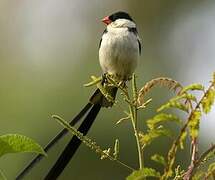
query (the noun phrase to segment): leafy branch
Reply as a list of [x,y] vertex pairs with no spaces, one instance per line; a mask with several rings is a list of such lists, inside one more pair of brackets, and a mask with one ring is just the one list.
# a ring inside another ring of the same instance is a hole
[[95,141],[94,141],[88,137],[83,135],[82,133],[78,131],[73,127],[66,121],[62,118],[61,117],[56,115],[52,115],[52,119],[53,118],[59,122],[63,127],[69,130],[69,132],[70,132],[78,138],[88,147],[93,150],[101,156],[101,159],[103,159],[107,158],[112,161],[115,161],[121,165],[129,169],[130,170],[134,170],[133,168],[127,165],[116,158],[119,150],[119,144],[117,140],[115,143],[115,150],[112,156],[110,153],[110,148],[107,149],[109,150],[102,150],[100,146],[97,145]]

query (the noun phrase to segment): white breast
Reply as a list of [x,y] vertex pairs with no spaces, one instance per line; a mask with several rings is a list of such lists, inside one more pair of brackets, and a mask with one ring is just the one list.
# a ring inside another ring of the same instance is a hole
[[128,28],[113,28],[109,27],[107,33],[103,35],[101,45],[99,51],[99,59],[101,67],[104,73],[109,73],[115,75],[116,75],[121,79],[126,80],[131,76],[135,69],[136,68],[139,54],[139,47],[136,35],[128,30]]

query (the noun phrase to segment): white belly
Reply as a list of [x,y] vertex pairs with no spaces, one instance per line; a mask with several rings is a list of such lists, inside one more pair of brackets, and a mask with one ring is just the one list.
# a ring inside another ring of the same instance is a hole
[[102,41],[101,44],[99,51],[99,59],[101,67],[104,73],[109,73],[117,76],[121,79],[126,80],[131,76],[135,69],[136,68],[139,54],[139,47],[138,42],[136,36],[132,33],[127,31],[123,33],[116,33],[112,34],[109,32],[103,35]]

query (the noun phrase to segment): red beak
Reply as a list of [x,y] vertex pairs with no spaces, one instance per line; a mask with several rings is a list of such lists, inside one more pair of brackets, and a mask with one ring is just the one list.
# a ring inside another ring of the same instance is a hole
[[107,16],[103,18],[102,21],[103,22],[107,25],[111,23],[112,22],[109,18],[109,16]]

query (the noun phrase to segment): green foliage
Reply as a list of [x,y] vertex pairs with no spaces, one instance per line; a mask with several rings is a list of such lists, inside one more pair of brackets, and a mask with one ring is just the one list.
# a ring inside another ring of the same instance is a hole
[[182,149],[184,149],[184,142],[187,136],[187,132],[185,131],[184,130],[181,134],[179,141],[180,147]]
[[169,101],[165,104],[161,106],[161,107],[157,109],[157,113],[158,112],[165,110],[165,109],[174,108],[184,111],[188,113],[189,111],[188,106],[186,106],[186,105],[182,103],[177,101],[178,100],[172,100],[174,101]]
[[203,99],[201,103],[203,110],[206,114],[210,112],[211,108],[214,103],[215,99],[215,88],[212,88],[208,91],[207,92]]
[[166,87],[171,90],[175,91],[179,88],[182,89],[182,87],[179,82],[176,81],[170,78],[166,77],[158,77],[160,78],[156,78],[151,80],[147,82],[146,83],[139,91],[138,95],[138,99],[137,100],[139,105],[141,105],[145,102],[144,99],[144,98],[147,93],[148,92],[154,87],[159,86]]
[[204,91],[204,86],[200,84],[193,84],[189,85],[183,88],[180,92],[180,94],[182,94],[188,91],[199,90],[200,91]]
[[166,164],[166,162],[164,157],[158,154],[153,154],[155,155],[151,156],[151,160],[152,160],[163,165],[164,167]]
[[[162,180],[167,180],[171,179],[176,180],[180,180],[184,179],[188,180],[195,179],[195,180],[208,177],[214,176],[215,170],[215,164],[213,161],[209,166],[207,172],[203,172],[198,168],[212,160],[215,156],[215,145],[213,145],[200,156],[197,155],[199,130],[201,118],[203,112],[207,113],[210,111],[215,99],[215,73],[213,74],[213,80],[205,92],[205,87],[200,84],[192,84],[183,88],[178,82],[169,78],[163,78],[163,77],[154,79],[148,82],[138,91],[136,83],[136,78],[133,73],[131,84],[132,88],[130,92],[124,82],[120,82],[111,75],[107,75],[107,82],[105,86],[101,85],[100,79],[92,76],[93,82],[88,83],[87,86],[96,85],[110,102],[114,101],[108,89],[112,87],[116,87],[120,90],[124,100],[128,106],[128,110],[122,110],[127,116],[122,118],[115,124],[130,122],[133,128],[133,133],[136,140],[139,164],[139,169],[136,170],[121,161],[118,160],[119,156],[119,139],[115,140],[114,148],[108,148],[103,150],[92,140],[86,136],[84,136],[73,127],[72,127],[64,120],[58,116],[53,116],[56,120],[66,128],[74,135],[75,135],[87,146],[100,155],[101,159],[110,159],[133,171],[127,178],[127,180],[144,180],[150,177],[156,178]],[[143,131],[138,124],[138,111],[147,109],[149,103],[152,99],[145,101],[145,94],[157,85],[167,87],[176,93],[175,97],[171,98],[169,101],[162,105],[157,110],[158,113],[146,121],[147,129]],[[162,174],[151,167],[147,167],[144,163],[145,147],[150,146],[153,141],[162,136],[169,137],[173,140],[166,157],[162,156],[157,153],[151,156],[151,160],[152,160],[162,165],[163,169]],[[185,149],[184,142],[189,139],[187,138],[188,130],[191,138],[191,145],[192,149],[190,157],[191,161],[189,166],[186,171],[181,169],[181,166],[175,162],[178,149]],[[187,117],[183,117],[183,121],[177,116],[172,113],[161,113],[160,111],[171,109],[169,108],[174,108],[186,112]],[[164,126],[168,122],[173,122],[181,126],[178,135],[173,134],[168,127]],[[201,91],[202,95],[200,99],[193,95],[193,91],[197,91]]]
[[195,96],[191,94],[185,93],[186,92],[182,93],[184,94],[178,95],[175,97],[169,100],[170,101],[178,101],[183,99],[187,100],[191,100],[195,102],[197,102],[197,100]]
[[135,171],[130,175],[128,176],[126,180],[142,180],[146,178],[147,177],[153,177],[160,178],[160,173],[155,170],[156,169],[148,168],[143,168],[143,169],[136,171]]
[[27,152],[33,152],[45,155],[45,153],[41,146],[38,144],[33,140],[25,136],[16,134],[6,134],[8,135],[4,135],[0,136],[0,157],[8,153],[12,153]]
[[189,129],[190,135],[192,138],[196,138],[198,136],[199,132],[199,127],[201,115],[201,111],[200,110],[196,110],[192,112],[190,118],[188,125]]
[[[92,150],[93,150],[98,154],[100,155],[100,159],[108,159],[114,161],[115,161],[121,165],[131,170],[135,170],[134,169],[120,161],[114,157],[111,153],[111,148],[105,149],[107,150],[102,150],[102,149],[98,144],[97,146],[96,142],[89,138],[90,137],[85,136],[75,128],[70,125],[69,123],[59,116],[55,115],[52,115],[53,118],[65,128],[74,135],[78,138],[88,147]],[[119,142],[115,143],[116,144]],[[116,146],[118,146],[117,144]],[[118,148],[117,150],[119,150]]]
[[147,133],[144,134],[143,132],[139,132],[140,140],[140,144],[141,142],[142,147],[145,147],[151,144],[152,141],[161,136],[166,136],[170,137],[172,136],[172,132],[168,129],[166,129],[161,126],[155,129],[149,129]]
[[164,123],[169,121],[171,122],[175,122],[179,124],[183,123],[182,122],[181,119],[179,119],[176,115],[164,113],[160,113],[160,114],[155,115],[153,118],[146,121],[147,123],[147,127],[148,125],[149,129],[154,129],[158,127],[161,123]]
[[101,159],[103,159],[107,157],[108,158],[110,158],[110,160],[114,160],[114,158],[110,156],[110,149],[108,148],[107,150],[103,150],[97,145],[95,141],[92,140],[86,136],[85,136],[80,132],[75,129],[77,128],[72,127],[69,123],[59,116],[55,115],[52,115],[53,118],[65,128],[69,130],[72,134],[78,137],[84,144],[90,148],[91,149],[96,151],[94,152],[96,152],[101,155]]

